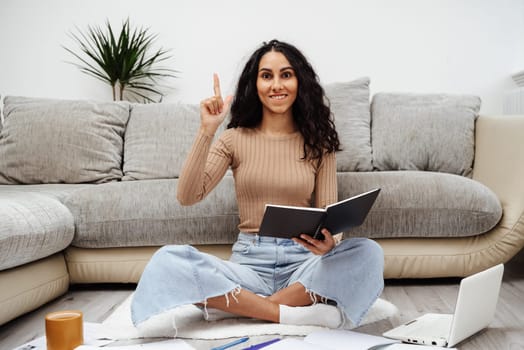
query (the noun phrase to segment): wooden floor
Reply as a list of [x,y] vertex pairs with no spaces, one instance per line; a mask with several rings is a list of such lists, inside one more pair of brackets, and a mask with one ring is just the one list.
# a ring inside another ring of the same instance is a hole
[[[75,286],[65,295],[28,314],[20,317],[0,327],[0,350],[10,350],[44,334],[44,315],[49,312],[62,309],[81,309],[84,313],[84,320],[90,322],[102,322],[133,291],[134,285],[92,285],[90,286]],[[459,350],[524,350],[524,252],[521,253],[506,264],[504,278],[495,319],[489,328],[458,345]],[[459,279],[435,279],[433,280],[388,280],[382,297],[396,305],[402,311],[393,318],[360,327],[358,331],[377,335],[397,325],[423,313],[430,312],[452,313],[457,295]],[[225,341],[213,341],[195,340],[187,342],[197,349],[208,349]],[[267,340],[271,336],[252,338],[253,342]]]

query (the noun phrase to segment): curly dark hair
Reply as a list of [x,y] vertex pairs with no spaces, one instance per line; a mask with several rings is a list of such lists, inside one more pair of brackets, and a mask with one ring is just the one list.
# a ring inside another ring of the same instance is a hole
[[251,55],[244,68],[239,79],[234,99],[231,108],[231,119],[226,128],[234,128],[238,127],[255,128],[262,122],[262,105],[257,92],[257,79],[260,60],[268,52],[273,51],[282,53],[290,63],[294,70],[298,81],[298,90],[296,99],[292,107],[293,118],[304,139],[304,159],[316,159],[320,160],[325,153],[340,151],[340,144],[334,123],[328,100],[316,74],[311,65],[306,58],[297,48],[290,44],[276,40],[265,42]]

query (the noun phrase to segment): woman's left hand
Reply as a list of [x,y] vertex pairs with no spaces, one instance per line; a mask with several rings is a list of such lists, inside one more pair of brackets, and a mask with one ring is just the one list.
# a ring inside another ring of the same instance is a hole
[[317,255],[323,255],[329,252],[335,247],[336,243],[332,235],[328,230],[324,228],[321,231],[324,236],[324,240],[318,240],[306,234],[301,234],[299,238],[293,238],[293,241],[303,246],[309,250],[313,253]]

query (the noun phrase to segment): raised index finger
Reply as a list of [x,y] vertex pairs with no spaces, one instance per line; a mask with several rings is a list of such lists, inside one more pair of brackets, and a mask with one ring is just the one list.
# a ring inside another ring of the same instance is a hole
[[214,73],[213,78],[214,78],[214,82],[213,86],[214,90],[214,95],[217,97],[221,97],[221,92],[219,79],[218,74]]

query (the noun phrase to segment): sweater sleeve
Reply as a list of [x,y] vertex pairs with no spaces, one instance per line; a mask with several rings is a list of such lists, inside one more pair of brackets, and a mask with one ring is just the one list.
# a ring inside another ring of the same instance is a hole
[[318,168],[315,183],[315,207],[324,208],[328,205],[337,202],[338,195],[336,167],[336,159],[335,152],[331,152],[324,155],[324,156]]
[[222,179],[232,160],[232,154],[228,145],[228,136],[231,135],[227,131],[223,133],[219,139],[211,146],[213,137],[199,131],[184,164],[178,181],[177,196],[178,201],[183,205],[191,205],[203,200]]

